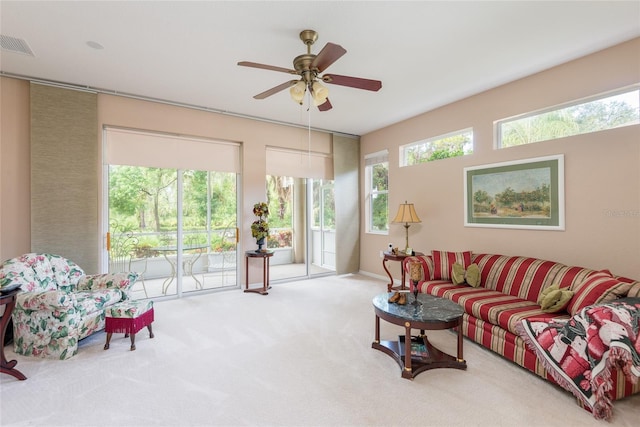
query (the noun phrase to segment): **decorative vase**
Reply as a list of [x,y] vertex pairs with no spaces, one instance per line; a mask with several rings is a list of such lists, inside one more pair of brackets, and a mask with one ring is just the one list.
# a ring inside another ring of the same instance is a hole
[[258,239],[256,243],[258,244],[258,250],[257,248],[256,252],[262,252],[262,248],[265,242],[265,237]]

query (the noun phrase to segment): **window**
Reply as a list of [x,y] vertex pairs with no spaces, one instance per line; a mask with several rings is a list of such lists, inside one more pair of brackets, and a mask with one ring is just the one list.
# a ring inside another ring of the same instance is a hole
[[497,148],[504,148],[560,138],[575,135],[593,132],[640,123],[640,114],[639,105],[640,91],[637,87],[631,90],[595,97],[586,102],[575,103],[517,117],[496,122],[497,140]]
[[366,196],[367,202],[365,210],[367,225],[367,232],[374,233],[381,233],[386,234],[388,231],[388,152],[386,150],[370,154],[365,156],[365,168]]
[[466,155],[473,153],[473,129],[466,129],[411,143],[400,147],[400,167],[415,165],[435,160]]

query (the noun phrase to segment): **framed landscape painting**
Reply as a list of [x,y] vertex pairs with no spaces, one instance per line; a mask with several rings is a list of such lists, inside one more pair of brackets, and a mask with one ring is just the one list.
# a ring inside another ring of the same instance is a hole
[[564,155],[556,155],[464,168],[465,226],[478,227],[517,228],[547,230],[564,230]]

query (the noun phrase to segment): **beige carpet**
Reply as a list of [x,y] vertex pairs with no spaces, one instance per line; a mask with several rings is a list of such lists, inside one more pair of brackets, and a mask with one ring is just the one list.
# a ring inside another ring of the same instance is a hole
[[[16,356],[10,346],[5,348],[8,359],[18,359],[18,367],[29,379],[20,382],[7,375],[0,375],[1,426],[207,426],[211,425],[270,426],[410,426],[636,426],[640,417],[640,395],[615,402],[613,422],[598,421],[577,405],[572,395],[465,339],[467,370],[439,369],[423,372],[413,382],[400,377],[400,367],[388,356],[370,347],[374,334],[374,316],[370,299],[386,289],[385,282],[356,274],[275,285],[267,297],[234,290],[156,303],[155,339],[149,339],[145,329],[137,337],[137,351],[129,352],[129,340],[115,334],[109,351],[103,351],[105,335],[102,331],[81,342],[79,354],[65,362]],[[452,354],[455,350],[455,335],[445,330],[428,334],[433,343]],[[396,337],[402,329],[382,321],[382,339]]]

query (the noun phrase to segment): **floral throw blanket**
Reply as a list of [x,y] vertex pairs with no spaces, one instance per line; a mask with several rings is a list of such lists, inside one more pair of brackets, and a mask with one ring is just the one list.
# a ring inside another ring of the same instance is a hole
[[536,354],[559,385],[573,393],[597,419],[609,419],[612,414],[612,404],[610,392],[612,388],[611,369],[617,368],[623,371],[627,379],[635,384],[640,377],[640,298],[625,298],[614,302],[586,307],[576,314],[570,319],[551,323],[523,320],[518,326],[519,334]]

